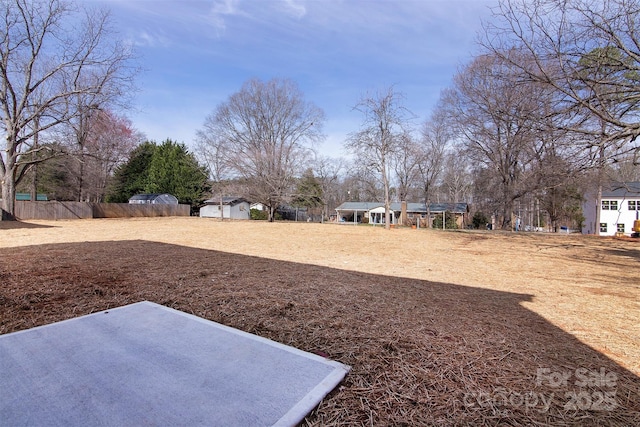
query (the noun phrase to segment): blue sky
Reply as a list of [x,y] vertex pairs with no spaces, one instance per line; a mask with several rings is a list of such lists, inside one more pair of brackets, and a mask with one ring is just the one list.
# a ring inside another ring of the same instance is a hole
[[206,116],[251,78],[289,78],[297,82],[307,100],[322,108],[328,118],[323,129],[328,138],[318,149],[326,155],[343,156],[342,145],[348,134],[357,130],[361,121],[361,115],[352,109],[362,95],[392,85],[405,95],[405,105],[418,116],[417,125],[427,118],[442,89],[448,86],[458,67],[470,60],[477,48],[474,41],[482,19],[488,19],[497,0],[213,0],[204,1],[120,0],[88,0],[111,9],[114,25],[121,36],[135,45],[144,71],[138,78],[139,93],[135,96],[135,110],[128,113],[135,127],[151,139],[159,142],[168,138],[193,146],[196,131],[201,128]]

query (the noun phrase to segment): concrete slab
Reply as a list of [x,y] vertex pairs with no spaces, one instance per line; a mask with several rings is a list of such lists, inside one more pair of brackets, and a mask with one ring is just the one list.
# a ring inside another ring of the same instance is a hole
[[296,425],[344,378],[350,367],[334,361],[147,301],[48,325],[0,336],[0,424],[10,426],[156,426],[160,425],[207,426],[281,426]]

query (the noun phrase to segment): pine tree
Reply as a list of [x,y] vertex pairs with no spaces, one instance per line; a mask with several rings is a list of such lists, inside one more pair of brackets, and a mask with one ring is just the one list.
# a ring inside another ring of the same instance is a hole
[[134,195],[146,192],[146,186],[148,174],[148,170],[154,153],[157,147],[154,142],[145,142],[133,150],[127,162],[116,168],[113,179],[105,201],[112,203],[127,203],[130,197]]
[[207,186],[207,169],[201,166],[192,154],[188,152],[186,146],[168,139],[158,146],[155,142],[146,142],[136,148],[132,153],[128,162],[116,169],[112,186],[106,201],[118,203],[126,203],[131,196],[142,193],[166,193],[174,195],[180,203],[192,205],[192,214],[198,206],[202,203]]

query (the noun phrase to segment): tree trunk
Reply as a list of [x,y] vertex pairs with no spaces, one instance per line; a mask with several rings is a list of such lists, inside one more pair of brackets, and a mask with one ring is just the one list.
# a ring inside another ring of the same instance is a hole
[[7,164],[7,168],[3,177],[2,178],[2,205],[1,209],[2,211],[0,216],[2,220],[15,220],[15,181],[13,177],[15,166],[14,164]]
[[505,199],[503,203],[503,210],[502,215],[503,217],[501,223],[501,229],[504,230],[513,231],[512,226],[513,200],[505,194]]
[[595,214],[594,235],[600,235],[601,208],[602,202],[602,190],[604,178],[605,152],[604,145],[599,146],[599,153],[597,169],[597,190],[595,204]]
[[38,165],[34,163],[32,166],[32,176],[33,176],[32,180],[30,194],[31,192],[31,201],[37,201],[37,194],[38,176],[37,172],[38,168]]
[[78,189],[78,201],[81,202],[83,201],[83,195],[84,197],[83,191],[84,181],[83,183],[84,173],[84,155],[83,150],[81,147],[80,163],[79,168]]
[[37,155],[37,151],[39,144],[39,117],[34,118],[34,123],[36,130],[36,132],[33,137],[33,147],[35,151],[32,154],[32,159],[33,163],[32,166],[33,172],[33,176],[31,188],[31,201],[37,201],[38,171]]
[[386,163],[384,157],[381,164],[383,173],[383,178],[385,201],[385,229],[389,230],[391,227],[390,220],[391,222],[390,207],[390,196],[389,181],[386,169]]

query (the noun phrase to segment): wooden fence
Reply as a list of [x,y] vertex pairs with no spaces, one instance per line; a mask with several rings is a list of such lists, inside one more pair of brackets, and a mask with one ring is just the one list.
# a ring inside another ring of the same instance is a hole
[[49,201],[43,202],[15,201],[15,216],[20,220],[39,219],[49,220],[70,219],[108,218],[143,217],[178,216],[190,216],[190,206],[183,204],[176,205],[160,204],[129,204],[74,202]]
[[190,216],[190,205],[184,204],[146,204],[104,203],[94,203],[92,205],[94,218],[112,218],[135,217],[153,217],[176,216]]

